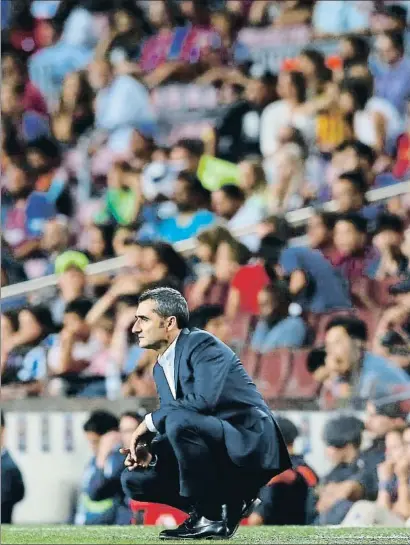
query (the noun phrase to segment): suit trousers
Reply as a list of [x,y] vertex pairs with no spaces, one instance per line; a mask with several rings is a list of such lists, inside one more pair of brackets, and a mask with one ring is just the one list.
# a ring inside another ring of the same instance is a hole
[[230,459],[226,450],[222,421],[218,418],[183,409],[173,409],[166,418],[165,435],[152,442],[152,451],[158,458],[155,466],[131,471],[125,469],[122,475],[122,484],[125,495],[135,500],[164,503],[186,511],[194,504],[212,502],[222,504],[231,500],[243,499],[256,495],[258,489],[253,484],[255,475],[235,465]]

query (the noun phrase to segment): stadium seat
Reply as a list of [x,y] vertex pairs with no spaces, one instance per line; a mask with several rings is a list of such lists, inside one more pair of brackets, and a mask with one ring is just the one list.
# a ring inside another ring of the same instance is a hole
[[268,400],[280,397],[284,389],[286,381],[288,380],[291,370],[291,351],[288,349],[280,349],[268,354],[262,355],[260,360],[259,371],[255,379],[256,384],[264,398]]
[[303,349],[301,350],[296,350],[292,352],[291,361],[291,373],[289,378],[286,382],[284,390],[282,394],[283,397],[294,398],[314,398],[318,389],[318,384],[308,371],[306,366],[307,362],[307,359],[310,349]]

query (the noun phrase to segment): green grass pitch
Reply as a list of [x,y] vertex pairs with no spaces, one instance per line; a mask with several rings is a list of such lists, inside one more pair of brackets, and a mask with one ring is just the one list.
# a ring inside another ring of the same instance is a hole
[[[262,527],[248,528],[244,527],[239,529],[233,539],[224,541],[216,541],[215,543],[228,543],[232,545],[245,543],[250,544],[309,544],[316,545],[327,544],[331,545],[358,544],[400,544],[406,545],[410,543],[410,530],[398,528],[382,528],[378,527],[364,528],[312,527]],[[161,528],[153,527],[133,526],[129,527],[95,526],[81,527],[52,525],[54,526],[13,526],[1,525],[1,544],[131,544],[135,545],[157,543],[181,543],[181,541],[160,541],[157,536]],[[194,543],[212,543],[212,541],[194,541]]]

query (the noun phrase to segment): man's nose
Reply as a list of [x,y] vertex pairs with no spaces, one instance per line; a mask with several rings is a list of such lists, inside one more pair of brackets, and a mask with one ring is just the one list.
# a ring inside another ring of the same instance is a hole
[[134,324],[133,328],[132,329],[132,333],[137,334],[141,331],[140,325],[139,324],[137,320]]

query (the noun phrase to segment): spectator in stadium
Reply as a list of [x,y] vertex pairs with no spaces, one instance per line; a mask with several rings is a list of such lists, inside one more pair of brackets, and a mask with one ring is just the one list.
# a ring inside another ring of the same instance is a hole
[[399,216],[391,214],[380,214],[377,218],[372,234],[372,244],[380,252],[380,259],[375,276],[376,280],[383,280],[390,277],[398,277],[406,273],[409,265],[409,260],[404,254],[401,249],[404,239],[404,224],[402,220]]
[[302,318],[298,315],[292,315],[290,307],[291,299],[287,286],[279,282],[269,284],[258,293],[259,313],[259,319],[251,339],[251,346],[254,351],[264,354],[283,347],[292,348],[298,348],[304,345],[307,334],[307,328]]
[[55,208],[45,195],[34,190],[33,185],[29,177],[29,168],[22,157],[12,157],[6,172],[6,187],[12,199],[12,206],[7,210],[4,222],[4,238],[12,250],[15,258],[25,260],[36,255],[40,248],[44,225],[45,221],[55,216]]
[[86,241],[86,246],[83,250],[84,254],[88,257],[90,263],[102,261],[113,257],[113,249],[112,245],[113,233],[113,227],[109,224],[100,224],[102,225],[90,224],[84,233]]
[[27,161],[34,177],[36,190],[45,193],[48,199],[55,207],[58,213],[68,216],[72,216],[74,211],[74,202],[69,185],[69,179],[67,170],[62,165],[62,156],[58,147],[54,141],[45,137],[41,137],[30,142],[27,147]]
[[[305,525],[311,523],[312,511],[314,500],[313,491],[318,483],[318,477],[315,472],[307,463],[302,455],[295,454],[294,444],[299,435],[299,430],[292,421],[279,415],[277,421],[290,455],[293,468],[275,477],[265,486],[261,489],[259,495],[262,502],[249,517],[249,525]],[[291,504],[292,509],[288,508]]]
[[246,203],[250,206],[252,205],[258,208],[266,208],[267,188],[267,183],[263,167],[259,157],[247,156],[238,164],[239,172],[239,185],[244,192],[246,197]]
[[92,474],[88,484],[88,496],[92,502],[100,502],[106,500],[112,500],[115,506],[115,519],[111,524],[120,525],[126,525],[130,524],[132,515],[127,498],[124,497],[120,478],[124,468],[124,459],[119,450],[120,447],[126,448],[130,441],[132,434],[141,422],[143,418],[136,412],[125,412],[120,416],[119,423],[119,433],[115,430],[109,431],[103,434],[100,439],[95,464],[95,469]]
[[375,81],[375,87],[374,92],[375,96],[388,100],[399,112],[401,116],[405,113],[406,103],[410,93],[410,82],[408,76],[410,68],[410,61],[404,54],[404,38],[401,32],[384,32],[377,37],[375,43],[375,50],[378,56],[370,61],[369,66]]
[[1,518],[2,524],[12,524],[13,511],[16,504],[20,502],[25,497],[25,490],[24,483],[21,472],[8,451],[5,440],[6,428],[5,416],[3,411],[1,411],[0,434],[1,462]]
[[49,393],[54,396],[63,394],[87,397],[97,397],[106,395],[104,370],[98,367],[97,363],[101,352],[101,345],[87,322],[86,317],[92,306],[92,302],[84,298],[72,301],[65,307],[63,327],[59,335],[55,337],[47,356],[47,361],[51,378],[48,387]]
[[11,50],[4,53],[2,57],[1,70],[2,68],[2,80],[3,84],[7,83],[18,84],[24,84],[23,107],[25,111],[34,111],[41,115],[47,115],[48,110],[44,98],[41,93],[30,80],[28,77],[27,68],[26,64],[18,53],[12,50]]
[[214,215],[208,210],[210,203],[210,194],[202,185],[198,178],[186,171],[183,171],[178,174],[174,189],[173,199],[178,211],[176,215],[166,219],[161,220],[157,226],[157,233],[159,238],[171,243],[179,242],[196,236],[199,230],[208,227],[214,223],[215,219]]
[[309,146],[313,143],[315,132],[315,127],[314,118],[309,114],[304,113],[303,108],[306,102],[306,80],[302,72],[292,71],[290,72],[280,72],[279,76],[277,89],[280,100],[269,105],[264,111],[261,119],[260,130],[260,144],[262,155],[266,158],[272,156],[278,148],[280,131],[285,127],[291,126],[299,129]]
[[4,353],[2,372],[2,395],[4,399],[22,398],[41,394],[44,389],[44,381],[47,375],[46,364],[46,354],[55,333],[55,328],[50,311],[47,307],[40,305],[21,309],[18,314],[18,327],[16,331],[2,341]]
[[274,88],[276,84],[276,78],[271,74],[266,72],[259,76],[255,76],[242,83],[245,87],[245,93],[226,110],[217,121],[214,133],[211,138],[214,142],[214,152],[216,156],[222,159],[236,163],[248,155],[261,155],[260,140],[260,126],[263,112],[270,103],[276,99]]
[[88,80],[85,70],[67,74],[64,80],[58,106],[56,110],[52,115],[52,128],[53,134],[60,144],[67,146],[71,145],[75,145],[81,135],[94,124],[94,113],[92,108],[93,92]]
[[190,328],[197,328],[202,329],[210,333],[226,344],[230,346],[231,336],[231,330],[229,324],[224,316],[224,310],[222,306],[217,304],[201,305],[190,313]]
[[307,225],[307,234],[309,245],[312,249],[319,250],[325,258],[329,258],[334,251],[333,238],[333,232],[336,218],[335,214],[321,210],[317,210],[308,218]]
[[397,109],[385,99],[378,97],[372,96],[372,80],[368,81],[356,78],[352,78],[342,83],[340,93],[340,106],[345,116],[352,119],[353,127],[353,131],[357,139],[371,147],[379,153],[385,152],[392,155],[398,137],[401,133],[403,129],[403,125],[401,115]]
[[232,242],[233,236],[228,230],[221,226],[216,226],[201,231],[196,237],[195,260],[196,261],[193,266],[196,277],[207,276],[214,271],[214,266],[217,250],[220,244],[225,241]]
[[366,218],[370,220],[374,220],[380,210],[377,206],[367,205],[366,200],[367,183],[361,170],[357,170],[343,173],[336,179],[332,187],[332,197],[336,202],[337,212],[341,213],[354,212],[359,212]]
[[385,461],[377,466],[378,482],[378,494],[375,502],[363,500],[356,503],[350,510],[343,522],[343,526],[381,526],[398,527],[405,526],[405,522],[410,516],[410,460],[404,442],[406,430],[394,430],[386,433],[386,450]]
[[410,389],[410,377],[401,369],[395,367],[393,363],[382,357],[366,351],[365,346],[368,336],[366,324],[361,320],[353,316],[340,316],[332,319],[326,327],[325,345],[326,349],[326,364],[331,376],[325,385],[337,398],[341,395],[345,397],[367,399],[373,395],[390,395],[395,389],[400,388]]
[[407,278],[390,287],[390,293],[396,296],[397,304],[389,308],[383,313],[378,325],[374,336],[373,347],[374,352],[384,357],[388,358],[398,366],[410,372],[409,361],[409,350],[408,348],[410,336],[410,280],[408,275]]
[[323,433],[323,439],[326,445],[326,454],[334,465],[333,469],[320,480],[316,507],[318,514],[315,523],[319,525],[340,524],[354,503],[367,495],[368,470],[360,456],[360,448],[364,426],[363,422],[356,417],[342,415],[327,421]]
[[52,312],[54,322],[59,325],[62,325],[65,307],[71,302],[86,295],[87,287],[87,279],[84,271],[85,267],[88,263],[88,260],[84,254],[80,254],[86,259],[82,263],[78,262],[73,259],[62,265],[61,264],[61,258],[68,255],[64,253],[56,259],[55,264],[56,272],[58,275],[58,296],[52,299],[50,307]]
[[395,162],[393,166],[392,173],[395,177],[401,179],[408,175],[410,171],[410,101],[408,99],[406,109],[406,126],[403,134],[399,136],[397,143],[397,150],[395,160]]
[[367,67],[370,50],[368,42],[364,37],[356,35],[350,35],[342,37],[339,43],[340,51],[340,57],[341,57],[345,74],[348,69],[354,66],[363,66]]
[[62,215],[58,215],[55,217],[50,219],[45,223],[43,236],[41,242],[41,249],[46,254],[48,265],[45,274],[53,274],[55,271],[54,265],[56,258],[70,246],[71,235],[68,221],[66,217]]
[[186,171],[193,175],[197,174],[198,167],[200,158],[204,152],[204,145],[201,140],[191,139],[181,139],[173,145],[171,151],[170,150],[169,162],[172,168],[177,174],[182,171]]
[[78,525],[101,524],[117,524],[116,518],[118,507],[122,504],[123,498],[119,491],[115,490],[105,498],[96,500],[91,497],[93,492],[96,497],[98,489],[95,482],[101,474],[101,469],[108,469],[108,461],[112,464],[114,460],[107,460],[114,448],[120,444],[120,435],[118,431],[119,424],[118,418],[108,411],[98,410],[90,414],[83,427],[87,441],[92,452],[92,456],[85,469],[81,486],[81,492],[77,503],[74,524]]
[[[351,212],[339,215],[335,221],[334,234],[334,241],[335,251],[331,254],[330,259],[331,263],[340,271],[344,278],[348,281],[352,294],[356,296],[359,303],[367,306],[368,293],[362,285],[365,278],[374,278],[376,273],[379,262],[379,255],[376,249],[368,244],[367,235],[367,227],[368,223],[366,219],[358,213]],[[359,291],[355,288],[360,282]]]
[[[261,221],[264,216],[264,210],[245,200],[245,194],[241,188],[233,184],[227,184],[222,186],[219,190],[213,192],[211,197],[212,201],[212,208],[216,215],[226,220],[226,225],[229,230],[233,230],[239,228],[250,227]],[[256,235],[251,234],[239,236],[238,239],[251,250],[256,250],[258,243],[258,239]]]
[[36,111],[26,110],[24,105],[25,87],[24,83],[13,83],[9,82],[2,85],[1,94],[1,107],[4,118],[9,121],[14,128],[20,141],[26,143],[31,141],[41,136],[49,135],[49,123],[48,118],[44,115],[40,114]]

